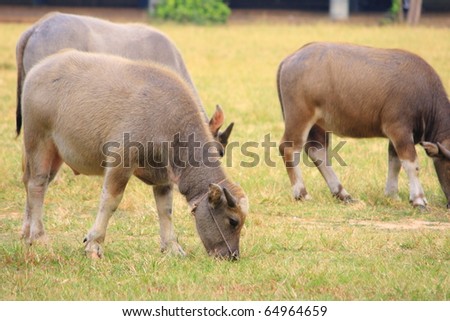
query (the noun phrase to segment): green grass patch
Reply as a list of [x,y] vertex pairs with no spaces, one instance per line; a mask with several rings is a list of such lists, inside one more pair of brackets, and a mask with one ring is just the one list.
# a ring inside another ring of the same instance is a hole
[[[276,149],[269,151],[275,167],[262,165],[243,169],[240,164],[246,157],[235,151],[227,169],[231,177],[242,185],[249,197],[251,210],[241,238],[241,260],[237,262],[217,261],[207,256],[196,233],[194,223],[184,199],[179,195],[175,196],[174,221],[180,242],[188,254],[184,259],[159,253],[159,230],[155,205],[150,188],[134,178],[128,186],[123,200],[108,229],[104,259],[93,261],[84,257],[82,239],[96,216],[102,178],[75,176],[66,166],[49,188],[45,203],[45,225],[49,242],[27,247],[18,239],[26,195],[21,180],[21,138],[14,139],[16,92],[15,43],[28,24],[2,24],[0,28],[0,135],[2,143],[0,156],[0,299],[5,300],[450,300],[450,246],[449,217],[432,162],[418,146],[421,178],[429,204],[428,212],[415,211],[408,203],[408,182],[403,171],[400,178],[400,200],[385,199],[383,191],[387,170],[387,141],[382,139],[348,140],[340,153],[348,166],[335,168],[347,190],[361,202],[345,205],[332,198],[319,172],[314,168],[303,167],[304,178],[313,201],[303,202],[292,201],[288,177]],[[330,40],[384,47],[402,48],[419,54],[437,70],[446,88],[450,89],[450,30],[419,27],[412,29],[401,26],[356,26],[343,24],[289,25],[258,23],[215,26],[199,26],[158,23],[158,27],[173,39],[181,51],[209,114],[213,112],[216,103],[220,103],[226,112],[226,123],[235,121],[232,139],[241,143],[251,140],[261,143],[267,133],[278,143],[283,131],[283,124],[276,91],[275,78],[279,62],[286,56],[308,42]],[[260,148],[253,151],[263,160],[265,151]]]

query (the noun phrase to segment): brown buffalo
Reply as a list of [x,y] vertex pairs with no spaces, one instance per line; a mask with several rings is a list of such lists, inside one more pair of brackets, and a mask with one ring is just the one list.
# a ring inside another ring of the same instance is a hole
[[[140,24],[124,24],[114,23],[93,17],[53,12],[46,15],[22,34],[16,46],[16,56],[18,72],[17,95],[17,134],[20,130],[21,114],[20,105],[23,81],[30,69],[42,59],[63,49],[70,48],[88,52],[108,53],[134,60],[144,60],[161,64],[174,70],[187,82],[199,106],[202,106],[200,97],[187,69],[179,51],[173,42],[164,34],[154,28]],[[201,109],[214,137],[225,146],[233,127],[233,122],[222,132],[218,131],[224,122],[224,115],[222,110],[219,106],[209,121],[203,106]]]
[[[46,58],[32,68],[24,83],[22,102],[25,160],[24,183],[28,192],[22,232],[25,239],[30,243],[44,234],[42,218],[44,195],[48,185],[54,177],[63,162],[79,173],[89,175],[104,175],[104,181],[99,210],[94,225],[85,238],[86,251],[94,256],[102,256],[101,245],[105,238],[108,221],[119,204],[129,179],[133,175],[153,187],[158,212],[161,231],[161,249],[183,254],[172,225],[172,189],[175,182],[194,210],[197,230],[208,253],[218,257],[236,258],[239,254],[239,238],[248,208],[247,199],[243,191],[229,180],[220,166],[209,166],[204,159],[204,148],[186,149],[180,144],[187,141],[191,135],[195,135],[195,141],[211,148],[216,161],[219,148],[205,122],[197,101],[189,87],[176,73],[159,65],[133,61],[116,56],[67,50]],[[125,149],[129,147],[122,138],[127,134],[133,142],[126,155]],[[157,161],[165,159],[166,163],[159,165]],[[197,160],[196,166],[192,165],[191,160]],[[120,158],[114,157],[121,154],[125,155]],[[151,143],[152,148],[144,148]]]
[[326,43],[310,43],[284,59],[279,66],[277,84],[285,125],[285,130],[280,146],[280,151],[283,157],[296,199],[309,198],[298,165],[299,154],[303,146],[320,171],[333,194],[341,200],[351,200],[350,195],[342,186],[331,166],[327,166],[326,157],[326,131],[342,136],[358,138],[373,137],[385,137],[389,139],[389,165],[388,176],[385,190],[387,195],[397,195],[399,170],[403,167],[409,178],[410,200],[414,206],[425,207],[427,202],[418,177],[419,171],[415,144],[421,143],[428,155],[432,157],[441,186],[447,198],[447,207],[450,207],[450,103],[440,78],[430,65],[417,55],[402,50],[392,49],[379,49],[348,44]]

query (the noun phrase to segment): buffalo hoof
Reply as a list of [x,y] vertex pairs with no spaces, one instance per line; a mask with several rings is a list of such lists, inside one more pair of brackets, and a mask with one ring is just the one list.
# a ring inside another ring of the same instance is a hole
[[393,193],[388,193],[386,192],[385,194],[387,198],[391,199],[392,200],[397,201],[401,200],[401,199],[398,193],[397,192]]
[[23,224],[21,232],[21,239],[24,239],[27,244],[30,245],[36,240],[43,238],[45,234],[44,226],[41,220],[34,224],[30,224],[29,220],[26,220]]
[[161,245],[161,252],[165,254],[171,255],[184,257],[186,254],[182,248],[177,242],[173,241],[168,244]]
[[296,201],[307,201],[312,200],[312,198],[307,192],[305,189],[301,189],[300,191],[293,191],[293,196]]
[[312,198],[308,193],[304,186],[297,184],[295,184],[292,188],[292,194],[295,200],[300,201],[309,200],[313,199]]
[[412,204],[414,208],[418,209],[422,212],[424,212],[427,210],[426,206],[428,203],[425,197],[421,196],[417,197],[413,198],[415,197],[410,196],[410,204]]
[[98,244],[94,244],[90,243],[86,246],[85,251],[85,253],[88,258],[95,259],[101,259],[103,256],[103,252],[101,246]]
[[354,199],[350,196],[352,195],[346,194],[344,195],[340,193],[336,193],[338,194],[333,194],[334,197],[341,201],[345,203],[353,203],[358,201]]
[[427,212],[427,207],[425,205],[421,204],[415,204],[413,205],[415,209],[419,210],[421,212]]
[[26,240],[28,240],[30,237],[30,225],[28,224],[24,224],[22,228],[21,234],[20,235],[21,239]]
[[33,235],[27,238],[23,237],[25,245],[29,247],[30,247],[34,244],[44,245],[48,245],[50,241],[46,233],[45,232],[41,232],[43,233],[39,233],[36,237],[36,235],[33,236]]
[[352,198],[349,194],[349,196],[343,199],[340,200],[342,201],[346,204],[353,204],[358,203],[361,201],[357,199]]
[[85,252],[86,256],[92,259],[99,259],[103,257],[103,251],[101,246],[98,242],[94,241],[89,241],[87,236],[83,241],[85,244],[86,242],[85,248]]
[[34,228],[29,229],[26,231],[22,231],[21,236],[21,238],[25,240],[25,243],[29,246],[31,246],[35,241],[39,240],[39,242],[43,242],[43,243],[47,242],[46,234],[43,228],[39,226],[39,228],[32,229]]
[[97,252],[89,252],[91,253],[86,253],[86,255],[90,258],[94,260],[99,259],[101,259],[102,256]]
[[308,194],[299,194],[301,195],[295,195],[294,198],[296,201],[307,201],[312,200],[312,197]]

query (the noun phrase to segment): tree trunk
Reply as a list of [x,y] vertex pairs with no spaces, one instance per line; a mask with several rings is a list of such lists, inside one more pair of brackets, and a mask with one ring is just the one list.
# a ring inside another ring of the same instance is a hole
[[[391,9],[391,13],[394,7],[397,11],[397,17],[396,17],[398,22],[403,23],[405,19],[404,12],[404,1],[406,0],[395,0],[391,1],[393,2]],[[395,11],[394,12],[395,14]]]
[[420,19],[422,6],[422,0],[410,0],[410,6],[407,17],[407,23],[410,25],[417,25]]

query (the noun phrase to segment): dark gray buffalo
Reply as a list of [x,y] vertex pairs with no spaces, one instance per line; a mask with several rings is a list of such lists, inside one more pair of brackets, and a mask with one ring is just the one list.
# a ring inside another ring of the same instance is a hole
[[[248,208],[247,198],[241,188],[230,181],[217,163],[219,147],[206,124],[197,101],[187,84],[173,71],[160,65],[133,61],[117,56],[68,50],[49,56],[33,67],[25,79],[22,97],[25,172],[23,179],[27,192],[27,198],[22,233],[29,244],[44,234],[42,217],[44,196],[48,185],[52,180],[63,162],[76,172],[87,175],[104,175],[104,181],[99,210],[94,225],[85,238],[87,252],[95,257],[102,256],[101,245],[105,238],[108,221],[118,206],[130,177],[134,175],[147,184],[152,185],[159,217],[162,250],[183,254],[172,225],[172,187],[175,183],[192,207],[198,232],[208,253],[218,257],[236,258],[239,254],[239,238]],[[185,148],[193,135],[198,148]]]
[[[189,74],[179,51],[175,45],[165,34],[151,27],[141,24],[119,24],[92,17],[53,12],[46,15],[23,33],[16,46],[16,56],[18,72],[17,95],[17,132],[20,131],[21,110],[20,105],[23,81],[32,67],[42,59],[63,49],[70,48],[88,52],[108,53],[134,60],[144,60],[161,64],[174,70],[187,82],[199,106],[202,106],[198,92]],[[232,122],[224,132],[218,132],[224,121],[224,114],[219,106],[209,121],[203,106],[201,109],[214,137],[225,146],[233,127]]]
[[434,162],[436,171],[442,188],[447,198],[447,208],[450,208],[450,103],[440,78],[430,65],[416,55],[402,50],[392,49],[379,49],[347,44],[325,43],[312,43],[305,46],[283,60],[279,67],[277,80],[279,96],[285,123],[285,131],[280,144],[280,151],[284,160],[293,190],[293,194],[296,199],[304,199],[309,198],[298,165],[299,153],[304,148],[325,179],[333,195],[342,200],[351,200],[350,195],[342,186],[334,171],[326,162],[326,131],[342,136],[358,138],[373,137],[385,137],[389,139],[389,167],[385,193],[394,196],[398,194],[398,175],[402,166],[409,178],[410,200],[414,206],[425,207],[427,203],[419,178],[419,168],[415,145],[420,142]]

